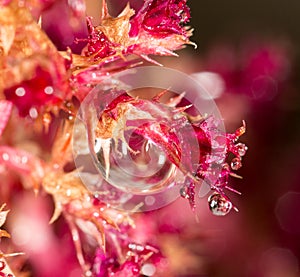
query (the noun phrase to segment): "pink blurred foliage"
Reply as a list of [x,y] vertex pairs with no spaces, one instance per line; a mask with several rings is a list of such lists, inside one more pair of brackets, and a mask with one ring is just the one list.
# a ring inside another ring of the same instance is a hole
[[85,3],[80,0],[64,1],[66,0],[55,0],[52,6],[42,11],[42,26],[45,31],[49,37],[53,42],[59,50],[65,50],[69,48],[75,53],[80,53],[85,44],[86,43],[80,42],[76,42],[76,39],[85,38],[87,34],[86,20],[86,16],[85,9],[80,12],[73,11],[70,7],[75,6],[81,7]]
[[80,268],[76,259],[75,250],[68,229],[59,227],[65,223],[57,224],[56,231],[49,223],[53,207],[51,199],[41,196],[37,196],[32,192],[23,192],[14,197],[12,205],[13,211],[9,220],[9,226],[17,249],[22,249],[26,254],[26,258],[28,258],[36,276],[50,277],[51,276],[73,276],[72,272],[80,273]]
[[291,62],[292,58],[292,53],[290,44],[284,40],[262,40],[258,38],[252,40],[248,40],[235,47],[229,44],[221,43],[211,48],[204,59],[203,66],[205,69],[219,74],[224,80],[226,85],[226,92],[245,95],[254,101],[270,101],[288,85],[291,74],[292,66]]

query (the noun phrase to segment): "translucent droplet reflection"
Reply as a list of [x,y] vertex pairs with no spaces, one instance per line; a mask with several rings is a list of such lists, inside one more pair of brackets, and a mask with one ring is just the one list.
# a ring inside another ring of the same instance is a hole
[[118,139],[115,143],[112,139],[109,149],[109,160],[105,160],[105,149],[99,146],[99,141],[96,139],[94,150],[99,161],[98,166],[106,180],[112,185],[124,191],[136,194],[145,194],[159,191],[173,184],[174,178],[178,171],[175,166],[168,160],[165,153],[154,143],[131,131],[132,132],[125,132],[125,140]]
[[[99,193],[101,200],[110,204],[115,203],[118,208],[133,211],[137,207],[143,211],[156,209],[165,206],[178,198],[180,188],[185,182],[185,178],[190,175],[194,175],[199,169],[199,158],[205,157],[207,150],[200,151],[199,139],[195,125],[191,124],[191,120],[198,124],[198,119],[205,118],[208,125],[204,128],[203,132],[209,132],[211,141],[217,141],[206,160],[207,164],[214,162],[218,163],[220,170],[225,158],[226,141],[224,137],[225,130],[218,109],[207,92],[195,80],[180,72],[164,68],[147,66],[127,70],[104,79],[85,98],[76,117],[73,141],[73,150],[76,166],[85,185],[90,191]],[[185,109],[177,109],[174,105],[179,103],[167,97],[178,97],[183,100],[179,106],[193,104],[190,109],[192,117],[188,118]],[[92,182],[90,178],[83,176],[83,171],[93,175],[99,174],[99,180]],[[207,183],[214,184],[219,175],[217,172],[205,178],[209,179]],[[167,91],[161,99],[151,92]],[[181,197],[187,197],[187,193],[182,188]],[[120,206],[119,199],[124,196],[124,200]],[[220,154],[220,148],[225,150]],[[210,156],[214,161],[209,161]],[[146,197],[150,195],[155,198]]]
[[229,213],[232,208],[232,203],[219,193],[215,192],[209,197],[208,201],[209,207],[212,213],[217,216],[223,216]]
[[184,185],[184,186],[180,188],[180,194],[182,198],[188,199],[189,198],[188,191],[188,186]]
[[241,143],[239,143],[236,145],[238,152],[238,153],[241,157],[245,155],[248,149],[248,148],[245,144]]
[[241,168],[242,167],[242,163],[240,158],[236,158],[232,159],[231,163],[231,167],[233,170],[237,170]]

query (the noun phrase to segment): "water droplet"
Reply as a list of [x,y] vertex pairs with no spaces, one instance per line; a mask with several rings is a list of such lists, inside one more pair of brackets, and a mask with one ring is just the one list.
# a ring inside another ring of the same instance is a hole
[[37,109],[33,107],[34,108],[30,108],[29,113],[30,117],[34,119],[38,117],[38,113]]
[[9,158],[9,154],[5,153],[2,154],[2,158],[4,161],[8,161],[10,157]]
[[44,88],[44,92],[49,95],[53,94],[54,90],[52,86],[48,86]]
[[184,186],[180,188],[180,194],[182,198],[188,199],[189,198],[188,191],[188,187],[186,186]]
[[241,157],[245,155],[247,150],[248,150],[248,148],[245,144],[241,143],[239,143],[236,145],[238,153]]
[[223,216],[229,213],[232,208],[232,203],[227,199],[219,193],[214,192],[208,199],[208,201],[209,207],[212,213],[217,216]]
[[153,264],[147,263],[148,264],[144,264],[141,269],[141,273],[144,275],[149,276],[154,276],[155,272],[156,272],[156,268]]
[[237,170],[241,168],[242,165],[241,160],[240,158],[236,158],[232,159],[231,163],[231,167],[233,170]]
[[[119,91],[120,96],[111,95],[107,96],[110,101],[99,117],[95,117],[95,136],[89,136],[89,139],[97,140],[88,142],[95,156],[96,165],[108,183],[122,191],[140,195],[161,192],[173,186],[175,179],[183,179],[183,173],[179,168],[190,168],[190,164],[195,164],[197,155],[193,155],[183,152],[183,149],[197,149],[198,145],[197,139],[194,136],[194,130],[188,123],[186,119],[182,114],[179,121],[178,119],[174,125],[172,109],[165,105],[152,102],[146,99],[134,100],[130,95],[124,95],[122,91]],[[120,113],[117,109],[127,111]],[[110,100],[111,96],[115,98]]]
[[15,90],[15,94],[20,97],[24,96],[26,93],[25,89],[23,87],[19,87]]

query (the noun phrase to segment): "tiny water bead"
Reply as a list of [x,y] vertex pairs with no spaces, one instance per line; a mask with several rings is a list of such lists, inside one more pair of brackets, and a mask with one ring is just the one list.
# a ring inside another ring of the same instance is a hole
[[145,276],[154,276],[154,275],[156,272],[156,268],[154,264],[147,263],[143,265],[141,269],[141,273]]
[[209,197],[208,201],[209,207],[212,213],[217,216],[223,216],[229,213],[231,210],[233,206],[231,202],[219,193],[215,192]]
[[248,149],[248,148],[245,144],[241,143],[237,143],[239,144],[236,144],[236,146],[239,156],[242,157],[245,155]]
[[237,158],[232,159],[231,163],[231,167],[233,170],[237,170],[241,168],[242,167],[242,163],[240,158],[236,157]]
[[184,185],[184,186],[180,188],[180,194],[182,198],[188,199],[189,198],[188,187],[189,186]]

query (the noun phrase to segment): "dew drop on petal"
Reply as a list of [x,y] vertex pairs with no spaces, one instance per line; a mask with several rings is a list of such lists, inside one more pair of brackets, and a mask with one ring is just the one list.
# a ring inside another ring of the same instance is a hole
[[9,158],[9,154],[5,153],[2,154],[2,158],[4,161],[8,161],[10,157]]
[[49,95],[53,94],[54,90],[52,86],[48,86],[44,88],[44,90],[45,94]]
[[32,107],[31,109],[30,107],[29,114],[32,119],[34,119],[38,117],[38,112],[36,108]]
[[231,167],[233,170],[237,170],[241,168],[242,165],[241,160],[240,158],[236,158],[232,159],[231,163]]
[[184,186],[180,188],[180,194],[182,198],[188,199],[189,198],[188,191],[188,187],[186,186]]
[[208,199],[208,201],[209,207],[212,213],[217,216],[223,216],[229,213],[232,208],[232,203],[219,193],[213,193]]
[[153,264],[147,263],[148,264],[144,264],[141,269],[141,273],[144,275],[149,276],[154,276],[155,272],[156,272],[156,268]]
[[241,143],[239,143],[236,145],[238,153],[241,157],[245,155],[247,150],[248,150],[248,148],[245,144]]
[[20,97],[24,96],[26,93],[25,89],[23,87],[19,87],[15,90],[15,94]]

